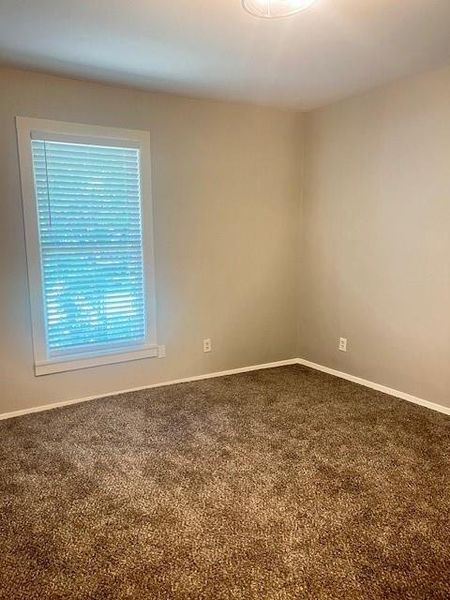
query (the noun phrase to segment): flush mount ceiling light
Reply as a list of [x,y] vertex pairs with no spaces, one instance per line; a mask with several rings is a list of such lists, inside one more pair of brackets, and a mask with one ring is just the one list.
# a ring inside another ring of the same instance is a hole
[[308,8],[317,1],[315,0],[242,0],[242,4],[245,10],[254,16],[267,19],[284,17],[293,15]]

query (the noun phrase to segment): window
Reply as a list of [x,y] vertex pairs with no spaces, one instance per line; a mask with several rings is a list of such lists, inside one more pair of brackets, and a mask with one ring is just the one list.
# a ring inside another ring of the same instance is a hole
[[155,301],[149,133],[104,128],[17,117],[17,125],[25,222],[36,375],[40,375],[98,365],[156,356]]

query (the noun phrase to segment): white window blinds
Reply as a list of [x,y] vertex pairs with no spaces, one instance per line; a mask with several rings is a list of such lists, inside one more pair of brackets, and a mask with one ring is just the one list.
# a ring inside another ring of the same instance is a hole
[[140,153],[137,147],[115,147],[34,139],[31,143],[37,206],[43,300],[44,304],[46,343],[48,356],[93,352],[143,344],[146,340],[146,321],[140,186]]

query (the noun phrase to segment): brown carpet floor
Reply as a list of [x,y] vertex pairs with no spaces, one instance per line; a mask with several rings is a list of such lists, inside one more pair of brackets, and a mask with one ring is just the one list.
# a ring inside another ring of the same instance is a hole
[[206,600],[368,599],[450,599],[450,417],[299,366],[293,366],[139,392],[0,422],[0,596],[2,600],[86,599]]

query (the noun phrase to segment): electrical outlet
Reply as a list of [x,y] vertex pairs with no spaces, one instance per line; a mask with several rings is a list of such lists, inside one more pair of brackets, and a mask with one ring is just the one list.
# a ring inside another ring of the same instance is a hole
[[203,351],[204,353],[208,353],[212,351],[212,344],[211,339],[208,338],[203,340]]
[[341,336],[339,343],[338,349],[342,352],[347,352],[347,338],[342,338]]
[[158,348],[158,358],[161,359],[166,357],[166,346],[164,345],[160,345]]

